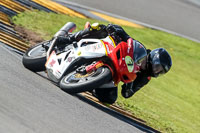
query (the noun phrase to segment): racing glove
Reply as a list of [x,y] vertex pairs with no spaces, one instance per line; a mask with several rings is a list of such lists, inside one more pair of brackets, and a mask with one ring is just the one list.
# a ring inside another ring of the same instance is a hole
[[147,74],[144,70],[143,72],[137,74],[137,77],[133,82],[125,84],[122,85],[122,89],[121,93],[123,97],[128,98],[130,97],[144,86],[151,80],[151,78],[148,73]]
[[130,37],[123,29],[121,26],[110,24],[109,23],[106,29],[109,34],[113,34],[114,33],[122,39],[122,41],[125,41],[126,42]]

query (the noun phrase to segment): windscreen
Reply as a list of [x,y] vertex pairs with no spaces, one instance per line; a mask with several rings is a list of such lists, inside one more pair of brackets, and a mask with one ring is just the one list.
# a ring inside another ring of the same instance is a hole
[[133,59],[134,57],[134,62],[138,64],[142,64],[141,63],[145,58],[147,55],[146,47],[145,49],[144,46],[139,42],[135,40],[134,40],[133,44],[134,46],[134,52]]

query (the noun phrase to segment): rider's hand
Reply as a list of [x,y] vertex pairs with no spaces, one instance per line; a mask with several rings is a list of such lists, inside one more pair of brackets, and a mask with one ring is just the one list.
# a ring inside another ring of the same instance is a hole
[[107,32],[111,34],[111,33],[115,32],[116,34],[120,36],[125,33],[125,32],[121,26],[110,24],[108,24],[107,29],[106,27]]
[[109,34],[113,34],[111,33],[116,32],[116,30],[113,24],[108,24],[108,27],[107,25],[106,29]]
[[121,38],[122,38],[123,41],[127,41],[130,37],[123,29],[122,27],[117,25],[109,24],[106,28],[107,32],[111,35],[116,35]]

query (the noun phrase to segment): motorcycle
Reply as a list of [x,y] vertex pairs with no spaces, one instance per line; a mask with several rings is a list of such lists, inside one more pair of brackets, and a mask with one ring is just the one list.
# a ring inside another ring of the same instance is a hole
[[22,60],[24,67],[34,72],[46,71],[49,79],[59,85],[61,89],[69,93],[78,93],[92,90],[98,88],[103,88],[107,87],[111,84],[117,86],[120,81],[127,83],[132,82],[136,77],[136,73],[140,71],[141,63],[147,55],[146,50],[142,44],[137,41],[130,39],[126,42],[121,42],[116,45],[113,35],[109,35],[105,38],[101,39],[81,39],[80,41],[69,44],[64,47],[55,46],[55,42],[57,37],[61,35],[66,36],[70,35],[72,31],[77,27],[73,22],[68,22],[57,32],[52,40],[43,42],[28,49],[23,56]]

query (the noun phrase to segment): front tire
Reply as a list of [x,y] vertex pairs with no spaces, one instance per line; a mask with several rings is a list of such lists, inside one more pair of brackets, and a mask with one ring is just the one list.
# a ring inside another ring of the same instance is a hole
[[46,57],[46,50],[42,45],[45,43],[49,43],[49,41],[45,41],[45,42],[40,43],[28,49],[23,56],[22,62],[24,66],[25,67],[30,70],[34,72],[36,72],[45,71],[46,67],[45,69]]
[[105,67],[100,67],[100,68],[90,74],[82,75],[76,72],[76,70],[70,73],[63,77],[61,81],[60,82],[60,88],[65,91],[69,93],[79,93],[87,91],[89,91],[93,90],[93,89],[98,87],[103,84],[109,82],[112,78],[112,74],[109,68]]

